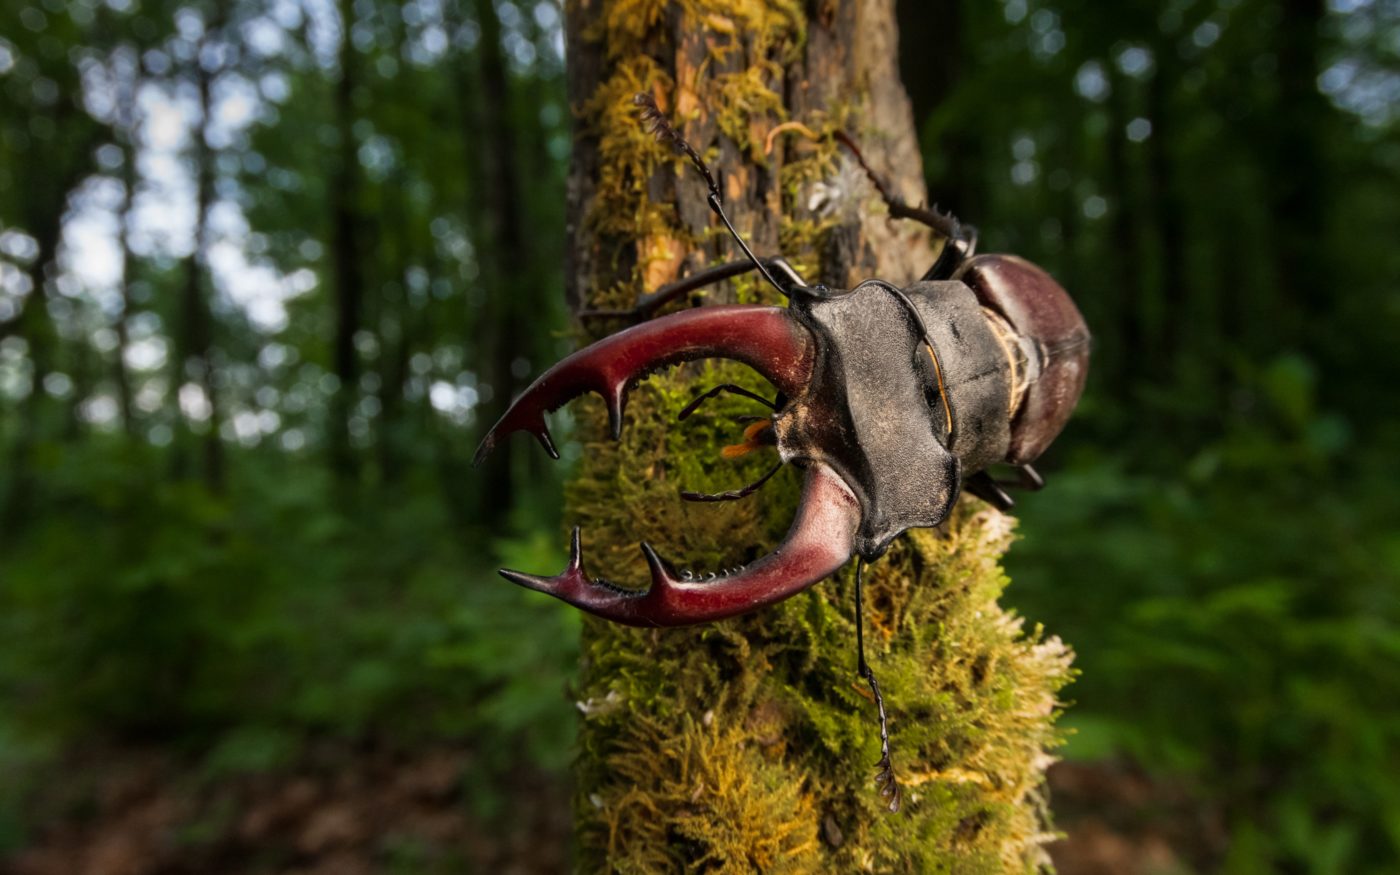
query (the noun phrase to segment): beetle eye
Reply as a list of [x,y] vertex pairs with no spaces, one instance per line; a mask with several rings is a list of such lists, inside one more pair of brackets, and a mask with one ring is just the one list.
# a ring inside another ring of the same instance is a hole
[[913,368],[919,376],[926,404],[931,408],[941,408],[941,400],[938,388],[937,376],[933,369],[931,359],[924,351],[924,347],[916,346],[913,355]]
[[946,435],[949,430],[947,420],[948,408],[940,391],[939,378],[931,357],[925,352],[926,347],[920,346],[915,349],[913,367],[920,378],[924,399],[936,427],[941,423],[939,430],[941,435]]

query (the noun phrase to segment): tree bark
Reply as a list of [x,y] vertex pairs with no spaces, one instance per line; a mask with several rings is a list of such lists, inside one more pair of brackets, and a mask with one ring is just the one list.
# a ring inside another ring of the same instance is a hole
[[[583,718],[577,772],[577,841],[581,871],[960,872],[1034,871],[1046,862],[1047,818],[1042,788],[1060,689],[1069,679],[1070,651],[996,605],[1006,580],[997,560],[1012,536],[1010,519],[968,498],[945,527],[908,534],[867,573],[867,648],[891,709],[895,768],[906,795],[902,812],[888,815],[873,783],[879,746],[874,707],[856,673],[852,582],[848,571],[772,608],[729,621],[679,630],[639,630],[587,619],[578,699]],[[739,255],[706,208],[703,183],[681,161],[639,129],[630,100],[648,89],[717,173],[731,216],[759,254],[785,254],[809,280],[847,288],[868,275],[908,284],[933,262],[927,232],[888,218],[878,198],[830,134],[846,129],[861,142],[867,157],[906,201],[920,202],[925,195],[912,115],[898,76],[893,0],[812,0],[808,2],[570,0],[566,3],[570,100],[578,127],[569,182],[569,305],[614,308],[667,281]],[[706,569],[744,564],[771,548],[790,522],[799,473],[789,469],[747,502],[687,506],[676,497],[678,487],[719,491],[753,479],[772,459],[721,460],[718,447],[737,441],[736,415],[757,412],[742,400],[720,401],[677,425],[677,411],[712,382],[736,382],[771,395],[772,390],[743,368],[706,364],[651,377],[631,395],[622,441],[612,442],[597,399],[576,404],[584,461],[567,490],[567,518],[582,525],[588,568],[626,585],[642,585],[645,574],[636,546],[644,539],[684,564]],[[691,303],[779,301],[751,276],[693,295]]]

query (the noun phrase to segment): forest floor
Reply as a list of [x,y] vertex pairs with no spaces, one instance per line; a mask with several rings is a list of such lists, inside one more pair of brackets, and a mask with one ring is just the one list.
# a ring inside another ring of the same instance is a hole
[[[440,746],[410,756],[375,750],[321,749],[294,766],[274,773],[216,781],[192,777],[170,753],[111,750],[70,761],[36,796],[29,812],[33,821],[50,825],[35,832],[32,846],[0,861],[0,875],[232,875],[236,873],[279,873],[283,875],[369,875],[373,873],[559,873],[568,871],[570,814],[567,788],[547,773],[514,773],[493,815],[472,811],[471,753]],[[1158,875],[1187,872],[1223,838],[1180,790],[1150,780],[1122,764],[1065,764],[1051,769],[1051,786],[1059,827],[1069,837],[1051,847],[1060,875]]]
[[1225,852],[1228,836],[1223,819],[1215,808],[1204,804],[1179,783],[1149,777],[1128,763],[1112,761],[1095,763],[1062,762],[1049,769],[1050,796],[1057,827],[1066,837],[1050,847],[1059,875],[1173,875],[1216,869]]
[[2,875],[230,875],[253,872],[294,875],[369,875],[373,873],[554,873],[568,871],[570,815],[568,790],[549,775],[514,771],[494,814],[474,812],[469,800],[483,798],[467,785],[474,770],[471,752],[440,746],[408,755],[372,750],[324,749],[279,772],[219,781],[191,777],[169,753],[130,751],[70,762],[37,796],[29,811],[31,822],[51,824],[34,834],[32,846],[0,862]]

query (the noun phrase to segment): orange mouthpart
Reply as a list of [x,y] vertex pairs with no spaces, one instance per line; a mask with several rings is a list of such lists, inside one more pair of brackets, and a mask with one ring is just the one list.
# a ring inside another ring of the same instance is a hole
[[750,424],[744,431],[743,435],[744,439],[743,443],[724,447],[721,451],[722,457],[726,459],[735,459],[768,445],[759,438],[766,431],[772,428],[772,420],[765,419]]

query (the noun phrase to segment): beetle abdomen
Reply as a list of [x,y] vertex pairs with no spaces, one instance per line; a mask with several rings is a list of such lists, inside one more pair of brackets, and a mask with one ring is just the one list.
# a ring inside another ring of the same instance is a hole
[[1091,338],[1087,326],[1068,293],[1044,270],[1020,257],[994,254],[972,257],[955,276],[970,287],[982,304],[1002,316],[1016,333],[1026,357],[1026,393],[1012,422],[1010,443],[1005,461],[1014,465],[1027,464],[1038,458],[1061,431],[1075,408],[1086,381]]

